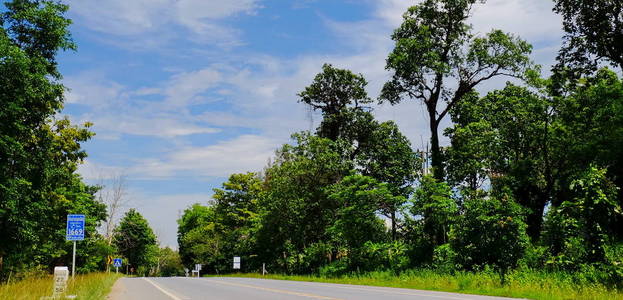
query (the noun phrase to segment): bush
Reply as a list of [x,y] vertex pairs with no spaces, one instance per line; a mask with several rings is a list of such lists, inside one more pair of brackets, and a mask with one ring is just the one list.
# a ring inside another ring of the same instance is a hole
[[358,271],[365,271],[388,270],[398,271],[406,269],[409,265],[409,260],[407,254],[408,250],[408,246],[402,242],[398,241],[387,243],[377,243],[369,242],[365,243],[362,249],[360,249],[361,261],[361,266]]
[[452,273],[457,270],[456,257],[456,252],[451,248],[450,244],[444,244],[439,246],[434,250],[432,267],[436,270],[443,273]]
[[553,254],[547,262],[550,268],[577,271],[579,266],[586,263],[608,263],[607,247],[610,233],[607,228],[611,228],[616,216],[620,214],[620,208],[616,197],[617,189],[608,179],[606,175],[606,169],[601,169],[591,166],[575,177],[570,186],[574,198],[563,202],[557,207],[552,207],[546,216],[544,241]]
[[319,276],[324,277],[338,277],[343,275],[347,273],[349,270],[348,260],[346,259],[340,259],[338,260],[333,262],[320,268],[319,271]]
[[501,199],[494,197],[469,199],[465,201],[464,213],[459,219],[457,226],[453,227],[450,236],[451,247],[457,253],[456,258],[458,263],[467,270],[477,270],[489,265],[493,267],[500,273],[502,282],[508,270],[517,266],[518,262],[522,257],[529,242],[526,232],[526,224],[523,219],[521,207],[506,195]]

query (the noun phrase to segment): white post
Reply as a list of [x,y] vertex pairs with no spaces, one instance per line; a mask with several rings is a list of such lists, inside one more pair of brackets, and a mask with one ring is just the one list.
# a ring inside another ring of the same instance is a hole
[[116,267],[116,272],[118,275],[118,267]]
[[72,280],[74,279],[75,273],[75,266],[76,250],[76,241],[73,241],[73,250],[72,267]]
[[263,263],[262,271],[262,275],[265,275],[266,271],[265,267],[265,263]]

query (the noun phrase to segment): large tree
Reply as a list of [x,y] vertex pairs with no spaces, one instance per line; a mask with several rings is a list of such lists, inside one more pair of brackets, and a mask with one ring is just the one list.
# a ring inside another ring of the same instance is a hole
[[10,272],[37,265],[52,266],[65,258],[67,250],[62,231],[67,213],[87,213],[87,224],[93,228],[105,217],[105,211],[94,199],[96,189],[83,184],[75,171],[86,155],[80,144],[94,136],[87,128],[72,126],[68,119],[56,117],[62,108],[65,88],[60,82],[61,78],[57,65],[56,56],[60,51],[76,48],[67,29],[72,22],[63,16],[69,7],[56,1],[14,0],[5,3],[6,9],[0,13],[0,103],[0,194],[0,277]]
[[425,105],[428,112],[431,138],[432,164],[435,177],[442,181],[444,176],[442,151],[439,142],[439,126],[449,110],[478,85],[495,77],[506,76],[521,78],[533,66],[528,56],[532,48],[530,44],[510,34],[506,34],[499,30],[494,30],[482,37],[474,36],[471,32],[471,27],[466,21],[476,0],[427,0],[410,8],[403,16],[403,24],[391,35],[396,45],[387,60],[387,69],[393,72],[392,78],[383,88],[380,99],[395,104],[401,102],[404,96],[422,101]]
[[142,274],[146,274],[148,269],[155,261],[158,249],[156,237],[153,231],[144,217],[134,209],[130,209],[124,216],[117,227],[114,231],[114,243],[119,253],[127,259],[127,264],[133,267],[138,272]]
[[566,33],[563,46],[558,57],[560,64],[582,71],[594,71],[599,61],[605,60],[623,69],[623,3],[618,0],[595,0],[591,1],[573,0],[555,0],[554,11],[560,14],[563,18],[563,28]]
[[550,199],[555,177],[553,145],[557,139],[553,135],[556,126],[552,125],[552,114],[549,100],[534,93],[526,88],[508,84],[504,89],[491,92],[483,98],[474,93],[453,108],[451,114],[454,126],[445,130],[452,143],[447,153],[448,161],[447,165],[448,177],[452,183],[473,190],[480,188],[485,183],[490,183],[494,190],[509,189],[518,203],[527,208],[527,217],[529,235],[536,241],[540,234],[544,208]]
[[316,75],[311,85],[305,88],[305,90],[298,94],[300,101],[310,106],[314,110],[320,110],[323,116],[323,119],[317,132],[319,136],[333,140],[343,137],[348,129],[348,125],[355,117],[354,113],[363,111],[361,105],[366,104],[371,102],[365,89],[367,82],[361,74],[355,74],[348,70],[336,68],[329,64],[324,64],[320,73]]
[[355,157],[355,161],[362,174],[373,178],[380,182],[388,184],[388,189],[396,197],[389,197],[382,199],[380,203],[381,207],[380,213],[387,217],[391,220],[391,227],[392,239],[395,240],[398,228],[398,212],[400,208],[412,193],[412,186],[416,179],[418,174],[421,169],[421,158],[413,150],[407,137],[402,134],[396,124],[390,120],[379,124],[374,122],[367,139],[358,145],[360,150]]

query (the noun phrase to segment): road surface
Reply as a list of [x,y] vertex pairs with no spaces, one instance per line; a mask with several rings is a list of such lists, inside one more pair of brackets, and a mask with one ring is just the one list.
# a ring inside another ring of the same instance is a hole
[[122,278],[116,282],[109,297],[110,300],[183,300],[206,299],[233,300],[243,299],[262,300],[318,299],[331,300],[351,299],[374,300],[380,299],[387,300],[417,299],[422,300],[482,300],[509,299],[503,298],[406,289],[319,283],[227,277],[198,278],[172,277],[170,278]]

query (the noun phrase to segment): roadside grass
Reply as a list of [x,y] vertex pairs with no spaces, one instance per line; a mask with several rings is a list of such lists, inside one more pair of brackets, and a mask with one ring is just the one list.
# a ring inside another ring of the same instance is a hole
[[425,270],[409,270],[397,275],[392,272],[374,272],[358,274],[351,274],[338,277],[325,277],[313,275],[304,276],[296,275],[269,275],[263,276],[259,274],[232,274],[227,276],[317,282],[362,285],[403,288],[472,294],[507,297],[548,300],[569,299],[603,300],[618,299],[623,299],[623,290],[610,289],[601,284],[588,282],[575,274],[560,272],[522,271],[516,271],[508,275],[506,284],[501,285],[499,276],[491,272],[472,273],[468,272],[457,272],[452,275],[424,269]]
[[[76,275],[76,279],[68,281],[68,295],[76,295],[77,299],[94,300],[104,299],[109,293],[114,283],[122,275],[102,273],[91,273],[83,275]],[[29,300],[38,300],[43,297],[52,295],[53,279],[52,275],[38,278],[29,278],[15,282],[0,285],[0,299]]]

